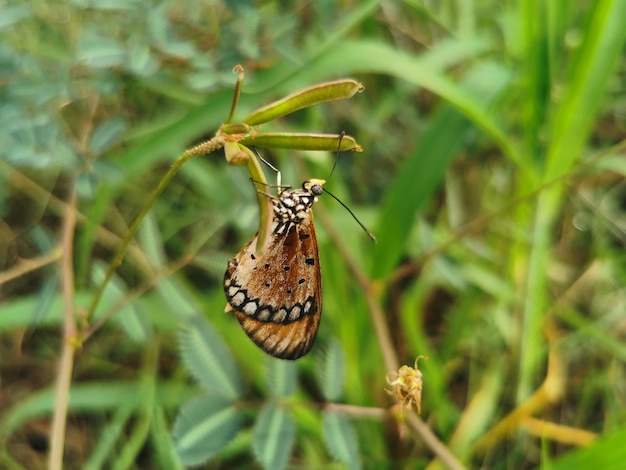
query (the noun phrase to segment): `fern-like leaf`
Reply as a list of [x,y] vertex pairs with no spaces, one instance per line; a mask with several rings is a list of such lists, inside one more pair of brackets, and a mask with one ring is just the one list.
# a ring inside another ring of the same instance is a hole
[[206,461],[226,446],[241,428],[242,418],[241,412],[234,407],[231,400],[213,395],[205,395],[193,399],[181,408],[174,425],[173,436],[178,454],[185,465],[197,465]]
[[191,373],[206,390],[215,392],[231,399],[235,399],[241,396],[243,388],[242,381],[233,358],[224,341],[214,330],[204,317],[198,315],[191,318],[188,324],[180,333],[180,347],[183,360],[186,366]]
[[274,399],[265,404],[258,417],[254,427],[253,446],[255,457],[262,464],[265,469],[278,470],[285,468],[293,445],[295,433],[295,423],[290,411],[279,405]]
[[295,361],[287,361],[274,358],[266,355],[265,364],[266,362],[267,379],[268,387],[271,393],[277,397],[285,397],[294,393],[297,385],[297,365]]
[[321,352],[317,370],[320,384],[324,396],[328,401],[333,402],[339,400],[343,391],[345,363],[343,351],[338,341],[332,340],[326,349]]
[[323,413],[323,427],[325,440],[327,448],[332,456],[339,461],[346,464],[351,470],[356,470],[361,468],[361,463],[358,451],[358,445],[354,429],[351,422],[343,415],[331,410],[325,410]]

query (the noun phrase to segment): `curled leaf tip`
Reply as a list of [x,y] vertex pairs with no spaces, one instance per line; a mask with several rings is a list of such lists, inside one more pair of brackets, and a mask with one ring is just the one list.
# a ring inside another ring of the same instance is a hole
[[242,65],[241,64],[237,64],[237,65],[233,67],[233,73],[238,74],[243,73],[244,71],[244,69]]

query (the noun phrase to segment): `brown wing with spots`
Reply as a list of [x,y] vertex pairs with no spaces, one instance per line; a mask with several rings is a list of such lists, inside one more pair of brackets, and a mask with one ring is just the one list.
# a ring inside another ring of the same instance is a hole
[[270,355],[284,359],[296,359],[306,354],[311,348],[318,329],[322,307],[322,290],[318,251],[312,212],[308,212],[307,217],[284,234],[275,236],[269,241],[266,251],[260,255],[255,254],[256,236],[229,262],[224,281],[226,296],[246,334],[260,347]]

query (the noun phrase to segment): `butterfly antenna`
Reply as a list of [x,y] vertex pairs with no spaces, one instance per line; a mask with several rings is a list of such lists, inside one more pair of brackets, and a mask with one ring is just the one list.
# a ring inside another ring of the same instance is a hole
[[370,239],[375,243],[377,243],[377,240],[373,233],[370,232],[364,225],[356,216],[349,207],[344,204],[341,200],[324,188],[324,193],[328,194],[345,208],[350,214],[353,218],[365,232]]
[[[350,214],[353,218],[365,232],[374,243],[378,243],[376,237],[365,227],[351,210],[349,207],[344,204],[341,200],[324,188],[324,192],[328,194],[346,209]],[[335,162],[327,179],[328,180],[330,179],[334,172],[339,158],[339,154],[341,143],[345,135],[345,131],[342,131],[339,136]]]

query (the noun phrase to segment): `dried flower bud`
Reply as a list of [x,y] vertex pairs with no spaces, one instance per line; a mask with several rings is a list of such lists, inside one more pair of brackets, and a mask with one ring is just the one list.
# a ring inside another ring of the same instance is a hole
[[416,358],[413,368],[403,364],[398,371],[389,372],[386,377],[387,382],[393,389],[385,389],[390,395],[394,395],[401,408],[410,411],[414,403],[417,408],[419,414],[421,411],[421,401],[423,380],[422,379],[422,373],[418,368],[418,361],[422,358],[427,359],[427,357],[421,355]]

